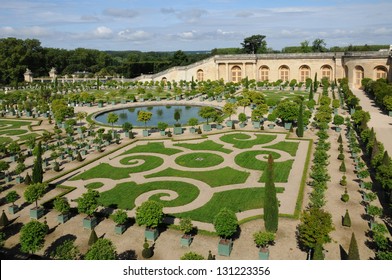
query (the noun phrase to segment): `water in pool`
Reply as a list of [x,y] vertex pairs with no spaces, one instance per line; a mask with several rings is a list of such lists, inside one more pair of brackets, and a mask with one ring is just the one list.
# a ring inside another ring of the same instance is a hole
[[159,122],[164,122],[169,124],[170,127],[177,123],[174,117],[175,112],[178,111],[180,116],[179,123],[183,125],[187,125],[188,120],[191,118],[197,118],[199,122],[203,122],[206,120],[201,118],[198,114],[199,110],[202,107],[196,106],[174,105],[167,105],[163,106],[150,106],[132,107],[119,109],[111,111],[107,111],[101,114],[98,114],[94,119],[99,122],[110,125],[107,121],[107,117],[110,112],[116,113],[119,117],[117,122],[113,125],[121,126],[123,123],[128,122],[132,123],[136,127],[144,127],[144,122],[137,121],[137,115],[139,111],[148,111],[152,113],[152,118],[147,124],[148,127],[156,127]]

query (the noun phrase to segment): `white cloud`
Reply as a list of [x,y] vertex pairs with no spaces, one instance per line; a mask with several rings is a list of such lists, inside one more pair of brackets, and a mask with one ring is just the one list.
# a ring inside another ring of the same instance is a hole
[[104,39],[109,38],[111,38],[113,35],[113,31],[109,28],[105,26],[101,26],[97,28],[93,31],[93,33],[95,36],[95,37]]
[[175,9],[171,8],[164,8],[166,7],[160,9],[161,13],[166,14],[173,14],[177,11]]
[[47,37],[52,35],[53,33],[52,31],[46,28],[43,28],[39,26],[26,27],[20,28],[16,28],[8,26],[4,27],[0,27],[0,36],[5,37],[5,36],[26,37],[34,38],[35,37]]
[[154,35],[145,31],[141,30],[134,31],[127,29],[119,32],[118,31],[118,35],[120,38],[132,41],[146,41],[152,38]]

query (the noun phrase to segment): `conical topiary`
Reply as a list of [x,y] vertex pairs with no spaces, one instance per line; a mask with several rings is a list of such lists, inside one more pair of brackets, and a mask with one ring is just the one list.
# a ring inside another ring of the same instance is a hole
[[94,229],[92,229],[88,242],[88,245],[91,246],[98,240],[98,237]]
[[30,185],[32,182],[31,178],[28,172],[27,174],[24,181],[25,185]]
[[349,247],[348,256],[348,260],[360,260],[359,252],[357,243],[354,232],[352,234],[351,239]]
[[351,219],[348,211],[346,208],[346,212],[343,219],[342,225],[346,227],[351,227]]
[[0,218],[0,226],[2,227],[6,227],[9,223],[8,217],[7,216],[4,211],[3,209],[2,214]]
[[78,152],[76,159],[79,163],[80,162],[84,160],[83,159],[79,151]]
[[206,260],[215,260],[215,255],[212,255],[211,249],[210,251],[209,249],[208,259]]
[[341,144],[343,143],[342,137],[340,133],[337,141],[337,142]]
[[345,163],[343,160],[339,168],[340,173],[341,172],[346,172],[346,168]]

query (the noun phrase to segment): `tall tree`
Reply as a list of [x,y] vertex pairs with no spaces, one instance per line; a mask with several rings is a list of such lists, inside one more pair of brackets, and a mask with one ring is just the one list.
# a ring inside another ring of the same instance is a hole
[[303,137],[304,131],[303,114],[303,102],[301,101],[299,108],[299,110],[297,122],[297,128],[296,133],[298,137]]
[[41,141],[37,143],[36,158],[34,162],[32,174],[32,181],[35,183],[42,183],[43,179],[42,157],[42,150]]
[[265,229],[270,232],[276,232],[278,229],[278,220],[279,204],[276,193],[276,188],[274,182],[274,164],[273,159],[271,154],[269,154],[267,167],[265,171],[267,173],[265,185],[264,204],[264,219]]
[[354,232],[353,232],[351,237],[348,254],[348,260],[360,260],[360,258],[359,254],[358,245],[355,236]]
[[301,52],[306,53],[308,53],[312,51],[312,49],[310,45],[309,46],[310,42],[307,40],[304,41],[300,43],[301,45]]
[[326,50],[326,44],[324,40],[324,39],[317,38],[313,41],[312,46],[313,53],[314,52],[325,52]]
[[251,54],[262,53],[266,52],[267,48],[267,44],[265,40],[266,36],[258,34],[259,35],[253,35],[249,37],[244,38],[244,42],[242,43],[241,44],[245,53]]

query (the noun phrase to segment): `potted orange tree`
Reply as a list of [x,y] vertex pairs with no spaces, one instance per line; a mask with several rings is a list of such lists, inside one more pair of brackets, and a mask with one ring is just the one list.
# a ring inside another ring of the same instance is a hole
[[42,183],[34,183],[36,184],[29,185],[26,189],[24,193],[24,197],[27,202],[31,203],[35,202],[35,207],[33,207],[30,211],[30,218],[39,220],[37,219],[41,218],[44,214],[44,208],[38,206],[38,199],[42,198],[45,192],[47,185],[48,184]]
[[60,213],[57,217],[58,222],[60,223],[64,223],[69,219],[70,205],[68,201],[65,197],[57,197],[54,201],[53,203],[54,209]]
[[272,232],[264,231],[261,231],[257,232],[253,235],[254,241],[259,249],[259,259],[262,260],[268,260],[269,258],[269,250],[268,245],[273,245],[275,238],[275,234]]
[[181,246],[188,247],[189,247],[192,242],[193,238],[191,234],[190,234],[193,229],[193,225],[191,219],[189,218],[184,218],[180,220],[180,222],[179,227],[182,232],[183,230],[183,234],[180,240]]
[[10,214],[14,214],[18,211],[18,207],[19,206],[15,205],[15,201],[19,198],[19,196],[16,191],[12,191],[8,192],[5,198],[8,203],[12,203],[12,205],[8,207],[9,211]]
[[123,234],[126,229],[126,225],[125,225],[128,219],[127,213],[124,210],[120,209],[118,210],[117,210],[115,214],[112,215],[112,218],[115,223],[116,223],[115,228],[115,233],[120,235]]
[[98,206],[98,200],[100,195],[98,191],[90,189],[86,193],[82,194],[82,198],[81,196],[77,201],[78,205],[77,207],[79,213],[83,213],[88,215],[83,220],[83,227],[90,230],[94,228],[97,224],[97,219],[94,215],[95,210]]
[[163,218],[163,206],[161,203],[154,201],[144,201],[136,210],[136,222],[139,226],[144,225],[146,226],[145,233],[145,238],[150,241],[155,241],[158,237],[159,233],[157,227],[161,222]]
[[215,229],[217,233],[221,238],[218,244],[218,254],[224,256],[229,256],[232,250],[233,242],[231,238],[237,231],[238,224],[238,220],[234,212],[227,208],[223,208],[215,217],[213,222]]

